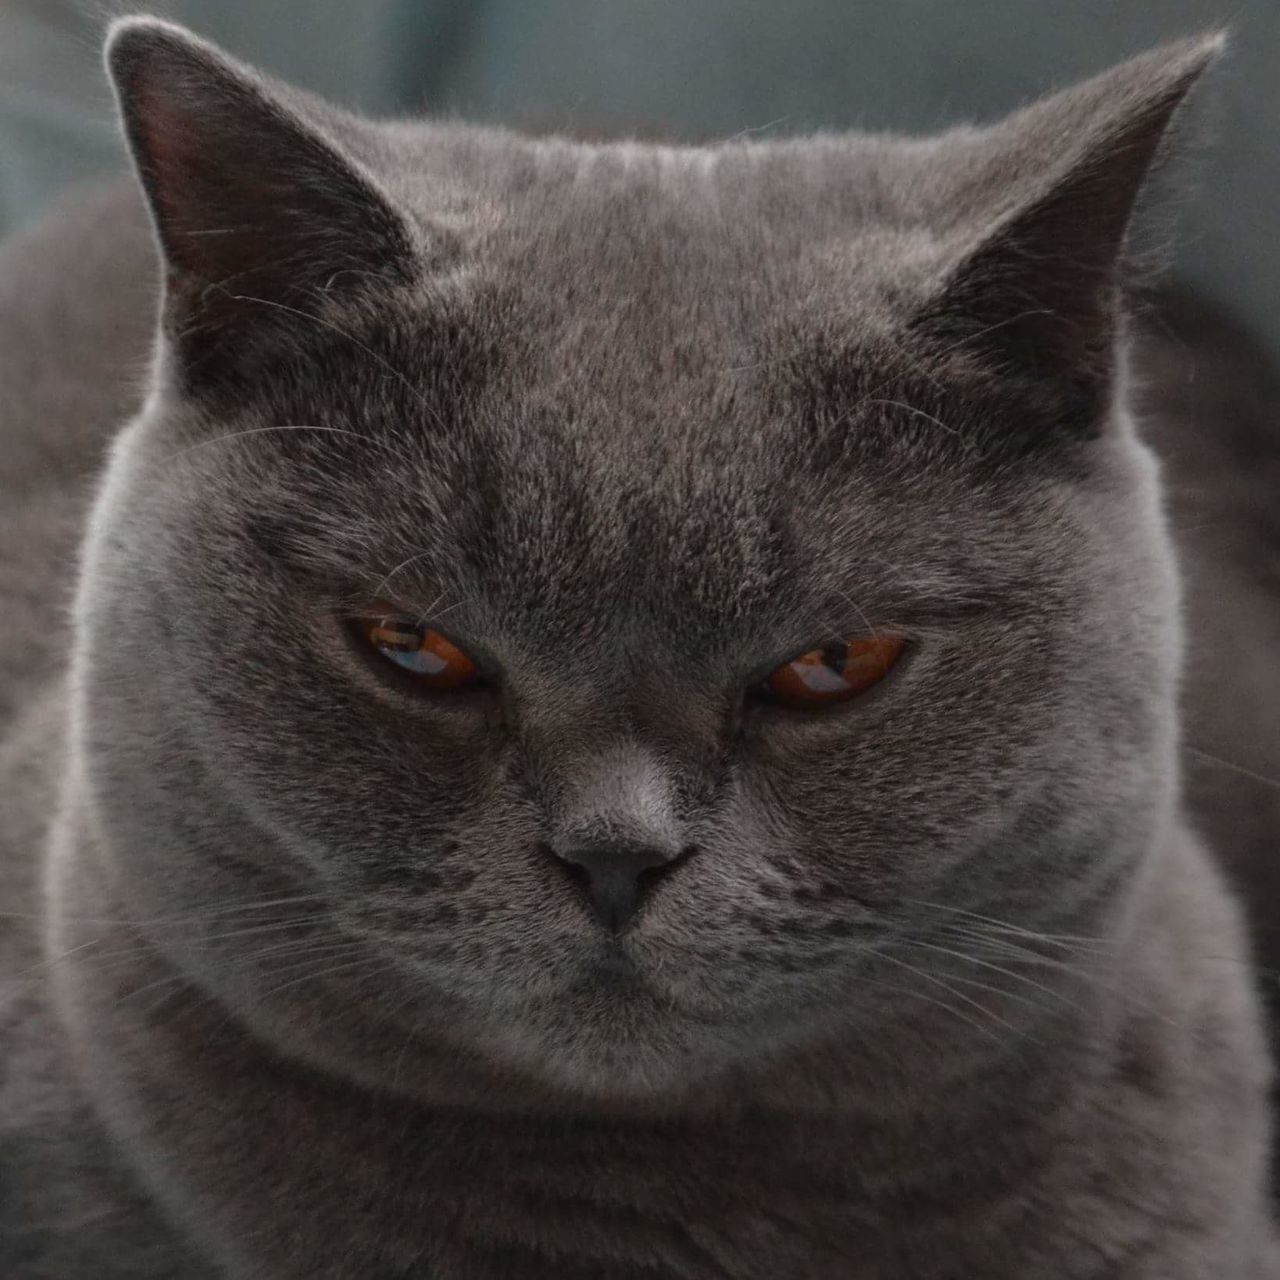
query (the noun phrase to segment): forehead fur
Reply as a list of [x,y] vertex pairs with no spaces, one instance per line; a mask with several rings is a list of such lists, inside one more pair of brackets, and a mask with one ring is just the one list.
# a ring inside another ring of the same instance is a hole
[[[963,230],[952,207],[943,218],[929,188],[970,137],[930,142],[840,138],[702,148],[533,140],[492,129],[417,125],[363,129],[343,142],[387,187],[414,227],[423,268],[414,285],[331,302],[319,318],[301,314],[289,337],[299,376],[266,379],[249,388],[279,402],[290,389],[309,398],[308,421],[328,407],[397,420],[405,433],[416,420],[446,454],[450,431],[471,451],[485,423],[526,460],[538,455],[597,486],[625,470],[676,489],[696,472],[723,485],[726,468],[778,481],[788,472],[835,474],[831,464],[850,454],[891,462],[902,445],[925,439],[927,452],[972,453],[976,438],[937,420],[940,377],[947,377],[946,414],[956,421],[1017,415],[1017,387],[977,377],[962,353],[939,349],[910,328]],[[389,399],[399,407],[385,416],[374,411]]]
[[648,392],[758,356],[762,340],[785,317],[816,316],[870,333],[901,316],[897,295],[922,285],[937,268],[940,242],[951,232],[924,180],[941,155],[953,164],[957,142],[821,138],[785,143],[742,143],[707,148],[533,140],[482,128],[417,126],[368,136],[366,153],[400,205],[413,212],[426,244],[449,243],[462,267],[512,281],[542,324],[535,330],[549,370],[570,363],[610,381],[628,363],[649,377]]

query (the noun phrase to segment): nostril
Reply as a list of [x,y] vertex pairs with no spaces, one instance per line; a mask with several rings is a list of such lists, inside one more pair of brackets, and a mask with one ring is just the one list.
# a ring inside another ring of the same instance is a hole
[[649,866],[640,870],[637,878],[642,889],[646,890],[650,889],[659,882],[667,878],[696,851],[694,846],[687,846],[676,855],[665,862]]
[[551,845],[541,841],[537,846],[539,852],[552,864],[558,873],[564,877],[571,883],[584,890],[588,889],[590,885],[590,877],[586,867],[577,862],[569,861],[559,856]]
[[557,859],[570,881],[585,889],[590,887],[591,877],[586,868],[580,864]]

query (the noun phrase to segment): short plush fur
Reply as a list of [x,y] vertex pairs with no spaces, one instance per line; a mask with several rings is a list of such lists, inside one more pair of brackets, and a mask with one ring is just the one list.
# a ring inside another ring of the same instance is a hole
[[[581,143],[452,125],[362,122],[257,76],[175,27],[135,19],[116,26],[107,53],[164,265],[160,332],[147,365],[151,247],[138,206],[116,194],[72,210],[2,255],[3,677],[4,1071],[0,1094],[0,1258],[21,1280],[586,1277],[892,1280],[1256,1280],[1276,1274],[1266,1184],[1268,1066],[1241,915],[1186,815],[1178,780],[1182,607],[1157,468],[1134,419],[1176,422],[1183,474],[1204,477],[1219,525],[1238,507],[1227,401],[1187,401],[1166,340],[1131,341],[1126,266],[1134,209],[1175,114],[1219,45],[1213,38],[1171,45],[996,124],[921,141],[856,135],[690,147]],[[1211,684],[1257,664],[1235,728],[1265,758],[1277,600],[1254,570],[1280,543],[1261,517],[1232,543],[1196,542],[1197,581],[1233,584],[1191,615],[1214,619],[1191,670]],[[872,630],[906,633],[907,654],[879,686],[835,710],[797,712],[751,695],[771,668],[815,644]],[[478,659],[489,683],[464,693],[423,692],[363,647],[349,620],[380,599],[432,621]],[[624,928],[603,928],[561,860],[579,850],[665,862]],[[1241,865],[1277,833],[1265,786],[1246,825],[1217,792],[1198,817]],[[99,473],[67,635],[62,622],[87,479]],[[1254,479],[1280,455],[1274,433],[1256,451]]]

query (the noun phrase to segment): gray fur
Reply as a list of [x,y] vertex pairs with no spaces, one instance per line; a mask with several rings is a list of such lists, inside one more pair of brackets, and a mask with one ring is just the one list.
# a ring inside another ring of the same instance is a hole
[[[7,249],[0,262],[5,449],[3,822],[6,925],[0,1212],[9,1273],[31,1280],[131,1277],[705,1277],[1257,1279],[1275,1274],[1266,1180],[1268,1067],[1240,912],[1184,813],[1179,784],[1180,593],[1153,455],[1136,435],[1128,388],[1177,419],[1164,345],[1125,342],[1117,260],[1144,173],[1215,42],[1176,44],[995,126],[924,141],[847,136],[689,148],[540,140],[460,126],[360,122],[256,77],[173,28],[135,22],[117,28],[110,58],[167,262],[161,338],[147,372],[149,251],[133,199],[105,195]],[[497,692],[412,697],[356,654],[338,619],[388,593],[436,619],[498,673]],[[808,716],[743,701],[760,672],[810,644],[872,626],[902,628],[914,647],[888,681],[841,712]],[[543,850],[589,839],[686,851],[620,937],[603,931]],[[79,500],[103,440],[135,394],[142,405],[114,441],[83,540],[69,651],[60,624]],[[1274,628],[1276,598],[1252,580],[1213,614],[1256,618],[1236,644]],[[1257,558],[1275,532],[1256,528],[1232,548]],[[1248,713],[1264,726],[1271,685],[1251,691]],[[1199,435],[1185,431],[1183,465],[1197,475]]]

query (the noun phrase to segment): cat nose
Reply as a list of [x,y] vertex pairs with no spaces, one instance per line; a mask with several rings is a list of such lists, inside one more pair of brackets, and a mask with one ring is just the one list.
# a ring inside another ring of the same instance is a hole
[[609,932],[618,933],[635,914],[645,893],[691,853],[691,848],[677,851],[650,846],[588,845],[559,850],[548,846],[549,851],[570,879],[583,890],[594,916]]

